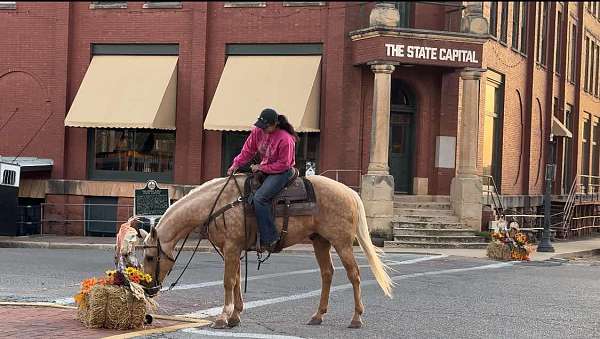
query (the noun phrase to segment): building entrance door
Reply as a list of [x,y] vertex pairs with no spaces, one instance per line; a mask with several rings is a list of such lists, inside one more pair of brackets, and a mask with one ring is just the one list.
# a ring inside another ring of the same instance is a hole
[[414,158],[414,124],[416,108],[414,97],[398,79],[392,79],[391,96],[389,158],[390,175],[394,176],[395,188],[395,193],[408,194],[412,193],[412,173]]

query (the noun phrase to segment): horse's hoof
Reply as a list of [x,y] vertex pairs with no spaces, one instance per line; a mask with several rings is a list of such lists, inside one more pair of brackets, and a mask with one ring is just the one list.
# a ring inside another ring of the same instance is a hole
[[219,319],[215,320],[211,326],[214,329],[224,329],[228,328],[228,324],[227,320],[226,320]]
[[321,325],[322,323],[322,319],[316,318],[311,318],[311,320],[306,324],[309,325]]
[[362,327],[362,323],[361,321],[357,321],[354,320],[350,322],[352,323],[347,327],[350,328],[360,328]]
[[239,326],[240,322],[240,319],[236,319],[230,318],[227,323],[228,323],[228,327],[231,328],[238,326]]

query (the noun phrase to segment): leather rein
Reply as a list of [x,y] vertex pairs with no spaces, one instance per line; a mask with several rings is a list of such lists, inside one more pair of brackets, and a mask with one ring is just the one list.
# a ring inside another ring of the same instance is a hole
[[[211,222],[215,221],[219,216],[223,215],[229,210],[240,204],[244,201],[243,193],[238,182],[234,179],[237,188],[240,195],[237,199],[215,211],[217,203],[232,177],[236,174],[232,173],[228,178],[215,199],[208,217],[200,226],[200,236],[192,254],[189,259],[184,268],[176,280],[170,285],[169,290],[175,287],[187,269],[199,247],[201,240],[206,239],[210,242],[214,249],[224,261],[224,256],[212,241],[209,235],[209,227]],[[154,280],[157,285],[148,289],[154,292],[157,288],[159,291],[163,284],[159,284],[160,268],[160,259],[163,254],[173,265],[167,274],[168,275],[176,262],[193,230],[193,228],[186,236],[178,252],[174,258],[164,251],[160,244],[160,239],[156,233],[156,245],[145,245],[141,248],[156,248],[158,252],[156,257],[154,275]],[[246,231],[246,204],[243,204],[244,228]],[[247,264],[247,249],[244,257],[246,257],[246,266]],[[245,230],[246,244],[248,235]],[[223,221],[226,228],[224,216]]]

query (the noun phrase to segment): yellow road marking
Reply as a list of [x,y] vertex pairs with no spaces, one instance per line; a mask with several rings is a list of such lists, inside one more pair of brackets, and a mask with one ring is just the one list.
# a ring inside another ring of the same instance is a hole
[[149,329],[117,335],[105,337],[105,339],[120,339],[129,338],[146,335],[153,334],[173,332],[181,329],[197,327],[205,326],[210,324],[210,321],[197,321],[183,324],[179,324],[170,326],[153,329]]
[[73,309],[77,309],[77,307],[57,304],[45,302],[0,302],[0,305],[9,306],[24,306],[45,307],[52,307],[56,308]]

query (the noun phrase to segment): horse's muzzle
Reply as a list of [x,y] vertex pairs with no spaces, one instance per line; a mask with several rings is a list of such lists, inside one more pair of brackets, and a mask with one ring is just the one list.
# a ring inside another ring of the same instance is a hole
[[144,287],[144,289],[146,293],[149,297],[153,297],[156,296],[161,289],[163,287],[160,285],[155,285],[157,286],[149,287]]

